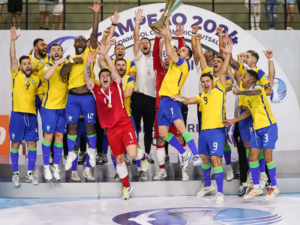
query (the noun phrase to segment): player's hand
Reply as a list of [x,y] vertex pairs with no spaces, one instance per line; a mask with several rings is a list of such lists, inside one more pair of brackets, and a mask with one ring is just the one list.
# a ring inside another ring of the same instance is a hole
[[227,120],[225,120],[221,123],[223,123],[223,125],[227,127],[235,123],[234,119],[230,119],[232,120],[229,119]]
[[108,53],[108,46],[106,42],[101,41],[99,45],[98,44],[98,48],[97,53],[98,53],[104,56]]
[[236,94],[240,91],[238,89],[234,89],[232,90],[233,94],[237,95]]
[[223,29],[221,27],[217,27],[216,31],[218,35],[219,34],[222,34],[223,33]]
[[144,18],[145,17],[141,14],[143,14],[143,10],[141,9],[137,9],[139,10],[135,11],[135,21],[142,21]]
[[65,64],[66,64],[66,59],[64,58],[63,58],[59,59],[59,60],[54,63],[58,65]]
[[[167,35],[168,37],[168,32],[166,27],[161,27],[163,28],[158,28],[158,30],[162,36],[166,37]],[[168,22],[167,21],[167,23],[168,23]]]
[[271,50],[265,50],[267,51],[263,51],[265,55],[267,58],[268,59],[272,59],[273,57],[273,51]]
[[119,20],[120,16],[120,14],[116,11],[115,10],[113,17],[110,17],[111,21],[113,24],[117,24]]
[[112,47],[111,46],[115,44],[116,40],[117,39],[110,38],[108,39],[107,39],[106,43],[108,51],[110,51],[108,50]]
[[201,41],[202,37],[202,34],[199,34],[199,33],[195,35],[196,39],[197,40]]
[[243,53],[239,53],[237,56],[238,62],[241,63],[243,62],[244,57],[244,53],[242,52]]
[[199,29],[199,26],[193,26],[192,29],[192,33],[197,33]]
[[103,32],[102,41],[106,43],[107,39],[110,34],[110,31],[108,30],[104,30]]
[[228,37],[228,33],[226,32],[225,38],[223,38],[223,40],[226,45],[226,46],[225,48],[221,47],[220,48],[223,52],[227,54],[231,54],[233,45],[231,38]]
[[179,95],[174,95],[170,98],[174,100],[172,101],[177,101],[181,102],[185,99],[181,96]]
[[84,62],[84,60],[80,57],[76,57],[72,59],[74,60],[73,61],[76,63],[80,63],[80,64]]
[[161,40],[162,36],[162,35],[156,32],[155,33],[155,37],[160,38]]
[[95,13],[99,13],[99,11],[101,7],[101,6],[104,4],[99,1],[98,2],[94,1],[94,6],[92,7],[88,6],[89,10],[90,9]]
[[97,54],[97,50],[90,50],[86,60],[87,64],[89,64],[93,63],[96,59]]
[[16,29],[13,25],[13,27],[11,27],[10,31],[10,35],[11,41],[15,41],[22,35],[17,35],[16,33]]
[[181,24],[177,24],[176,27],[176,32],[174,33],[173,34],[178,37],[183,36],[183,34],[184,26],[180,23]]
[[32,55],[33,51],[33,49],[31,49],[29,53],[29,55]]

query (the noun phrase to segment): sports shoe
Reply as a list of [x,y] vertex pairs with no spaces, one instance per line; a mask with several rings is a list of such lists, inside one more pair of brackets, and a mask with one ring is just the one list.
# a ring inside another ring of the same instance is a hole
[[141,180],[144,181],[148,181],[148,178],[145,172],[141,170],[142,171],[138,171],[138,175]]
[[256,30],[261,30],[260,27],[256,27]]
[[251,191],[249,188],[249,193],[248,193],[245,195],[244,196],[245,199],[248,199],[261,194],[263,193],[262,189],[258,188],[251,188]]
[[194,166],[199,166],[203,165],[203,162],[199,155],[195,155],[194,157],[193,155],[193,162],[194,160],[193,165]]
[[86,159],[86,153],[84,152],[79,152],[78,157],[78,164],[80,165],[84,164],[84,163]]
[[260,173],[259,178],[259,182],[261,189],[264,189],[265,188],[268,181],[268,177],[267,177],[266,173]]
[[122,200],[128,200],[130,196],[130,194],[133,190],[133,187],[129,187],[127,188],[123,186],[122,195]]
[[121,180],[117,172],[116,174],[113,179],[114,179],[115,182],[121,182]]
[[181,156],[182,160],[182,169],[186,169],[191,159],[192,153],[189,151],[187,151],[187,157],[185,157],[185,158]]
[[227,171],[226,180],[229,181],[233,180],[234,176],[232,167],[231,166],[230,164],[227,168]]
[[131,165],[132,164],[131,159],[128,155],[125,155],[125,161],[126,165]]
[[98,164],[102,164],[103,163],[102,160],[103,162],[102,154],[100,154],[96,153],[96,163]]
[[51,165],[51,170],[54,178],[58,181],[62,180],[61,179],[60,172],[61,172],[58,167],[52,166]]
[[94,149],[89,148],[88,150],[87,148],[87,153],[89,156],[89,162],[92,167],[95,167],[96,163],[96,150]]
[[136,164],[136,160],[134,159],[131,160],[132,164]]
[[37,179],[35,177],[33,172],[30,172],[30,173],[26,175],[25,180],[26,182],[34,184],[34,185],[38,185],[39,183]]
[[103,164],[108,163],[108,161],[107,154],[103,154],[102,157],[102,162],[105,163]]
[[72,181],[76,182],[80,182],[81,180],[79,176],[78,175],[77,171],[72,171],[71,178]]
[[148,153],[144,153],[146,154],[146,158],[149,164],[154,164],[154,161],[151,155],[151,153],[147,154]]
[[238,192],[238,196],[240,197],[244,196],[247,192],[249,188],[247,187],[250,187],[246,185],[248,184],[242,183],[244,184],[240,185]]
[[218,204],[223,203],[225,199],[225,197],[223,193],[219,192],[217,192],[215,196],[216,198],[215,199],[215,203]]
[[19,185],[21,184],[20,181],[19,172],[15,173],[14,173],[12,177],[12,182],[15,187],[21,186]]
[[182,181],[188,181],[189,180],[189,176],[187,172],[187,168],[183,168],[185,169],[182,169]]
[[77,156],[73,151],[68,153],[68,157],[65,164],[65,169],[66,171],[70,169],[71,169],[73,161],[76,159]]
[[148,166],[149,164],[147,160],[141,160],[141,167],[142,171],[146,172],[148,170]]
[[153,179],[156,180],[161,180],[167,177],[167,173],[165,169],[159,169],[157,173],[154,177]]
[[291,27],[288,27],[285,29],[290,30],[295,30]]
[[83,172],[83,176],[89,181],[95,181],[96,180],[93,176],[91,170],[91,169],[86,167]]
[[51,171],[49,165],[48,166],[44,166],[43,169],[43,174],[45,179],[49,181],[51,181],[53,178],[52,172]]
[[255,30],[255,27],[251,27],[251,30]]
[[166,155],[165,158],[165,164],[166,164],[170,163],[170,159],[169,155]]
[[199,192],[197,194],[198,197],[202,197],[204,196],[215,189],[215,187],[213,183],[210,184],[212,185],[205,187],[203,183],[203,185]]
[[278,195],[280,191],[278,187],[270,187],[270,189],[268,193],[265,197],[265,200],[272,200],[276,197],[277,193]]

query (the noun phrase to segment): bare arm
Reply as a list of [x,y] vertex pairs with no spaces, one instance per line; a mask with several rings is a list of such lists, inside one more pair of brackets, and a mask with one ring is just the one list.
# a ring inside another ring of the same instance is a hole
[[199,102],[197,98],[196,97],[186,98],[182,96],[179,95],[175,95],[171,97],[174,101],[178,101],[181,102],[186,105],[197,104],[199,104]]
[[224,119],[223,123],[225,126],[229,126],[230,125],[238,122],[247,118],[251,116],[251,114],[250,110],[246,107],[246,111],[239,116],[233,119],[225,120]]
[[104,57],[106,62],[107,62],[108,65],[111,70],[111,74],[113,81],[114,81],[119,84],[120,83],[122,82],[121,78],[113,62],[107,53]]
[[94,86],[95,85],[93,80],[91,76],[91,62],[88,63],[87,61],[86,66],[84,72],[84,76],[87,88],[90,90],[93,90]]
[[203,71],[207,66],[206,60],[205,58],[201,44],[202,35],[201,34],[197,34],[196,37],[197,52],[199,57],[200,61],[201,70]]
[[69,62],[69,63],[64,65],[61,70],[60,73],[60,74],[62,77],[66,76],[69,72],[73,64],[74,63]]
[[223,32],[221,27],[219,27],[216,29],[218,36],[219,34],[219,56],[225,57],[224,56],[225,53],[222,51],[222,48],[226,47],[224,46],[223,37],[222,39],[223,35]]
[[194,57],[195,65],[198,65],[200,61],[200,58],[198,53],[197,46],[196,34],[199,28],[198,26],[194,26],[192,29],[192,49]]
[[128,87],[125,93],[124,94],[124,99],[129,98],[131,97],[134,90],[134,88],[132,87]]
[[133,33],[134,39],[134,45],[133,49],[134,55],[135,56],[138,54],[140,46],[140,40],[139,36],[140,32],[140,22],[143,20],[144,16],[142,16],[143,11],[142,9],[138,9],[135,13],[135,22],[134,35]]
[[268,60],[268,71],[269,69],[268,79],[270,82],[270,87],[273,87],[275,76],[275,68],[273,60],[273,51],[271,50],[265,50],[267,51],[263,51]]
[[88,7],[94,12],[93,23],[93,27],[92,32],[90,36],[90,44],[93,49],[97,49],[98,45],[97,43],[98,33],[98,17],[99,11],[102,5],[100,1],[99,2],[95,2],[93,7]]
[[226,36],[224,38],[224,42],[226,46],[225,48],[221,47],[222,50],[226,55],[222,68],[221,73],[219,77],[219,79],[222,84],[222,85],[226,86],[226,78],[229,65],[230,58],[232,50],[233,44],[231,40],[228,36],[228,34],[226,34]]
[[261,94],[261,90],[259,89],[256,89],[252,90],[247,90],[241,91],[239,90],[235,91],[236,96],[237,95],[241,95],[252,96]]
[[105,62],[104,56],[100,54],[99,55],[98,62],[101,70],[104,69],[108,68],[107,67],[106,63]]
[[39,94],[38,96],[41,101],[43,101],[44,93],[43,94]]
[[[49,68],[45,70],[44,69],[43,77],[45,80],[49,80],[51,78],[55,71],[57,67],[58,66],[63,63],[67,63],[66,62],[65,58],[61,58],[61,59],[57,61],[54,65]],[[46,66],[48,66],[47,64]]]
[[230,65],[233,69],[238,71],[240,67],[240,63],[234,59],[233,58],[231,53],[230,60]]
[[267,96],[272,95],[272,88],[269,82],[268,84],[264,85],[264,88]]
[[115,30],[116,25],[117,26],[120,16],[116,10],[114,13],[114,15],[111,19],[110,17],[112,24],[110,28],[110,38],[112,38],[114,34]]
[[237,83],[238,87],[239,85],[240,87],[241,75],[238,71],[235,70],[234,78]]
[[227,84],[226,87],[226,92],[230,92],[232,90],[233,86],[232,84]]
[[11,71],[16,71],[18,67],[18,61],[16,57],[16,53],[15,42],[19,37],[19,36],[21,36],[16,34],[16,30],[15,27],[12,27],[10,30],[10,36],[11,40],[10,45],[10,59],[11,63],[10,68],[11,66]]

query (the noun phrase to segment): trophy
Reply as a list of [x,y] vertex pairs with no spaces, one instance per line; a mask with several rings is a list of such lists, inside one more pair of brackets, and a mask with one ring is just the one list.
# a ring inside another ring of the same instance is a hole
[[167,20],[170,15],[180,6],[184,3],[183,0],[167,0],[163,16],[160,19],[150,26],[152,30],[159,33],[159,30],[157,29],[163,28],[161,27],[165,26]]

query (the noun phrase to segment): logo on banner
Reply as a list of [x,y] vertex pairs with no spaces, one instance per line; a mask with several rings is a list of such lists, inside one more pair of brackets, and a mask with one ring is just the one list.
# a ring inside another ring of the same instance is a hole
[[[9,155],[10,150],[9,145],[9,115],[0,115],[0,155]],[[11,138],[14,138],[14,134],[13,137]]]
[[154,225],[158,225],[162,224],[166,225],[170,225],[203,224],[237,224],[243,224],[249,222],[250,219],[252,224],[266,224],[270,223],[275,224],[282,221],[282,217],[276,214],[273,214],[267,211],[260,210],[254,209],[234,208],[204,207],[191,207],[189,208],[171,208],[157,209],[138,211],[130,212],[119,215],[114,217],[113,220],[115,223],[125,225],[137,225],[135,224],[144,225],[148,224]]
[[287,88],[285,83],[282,79],[276,78],[275,77],[274,82],[272,89],[271,102],[274,103],[280,103],[286,96],[287,92]]

